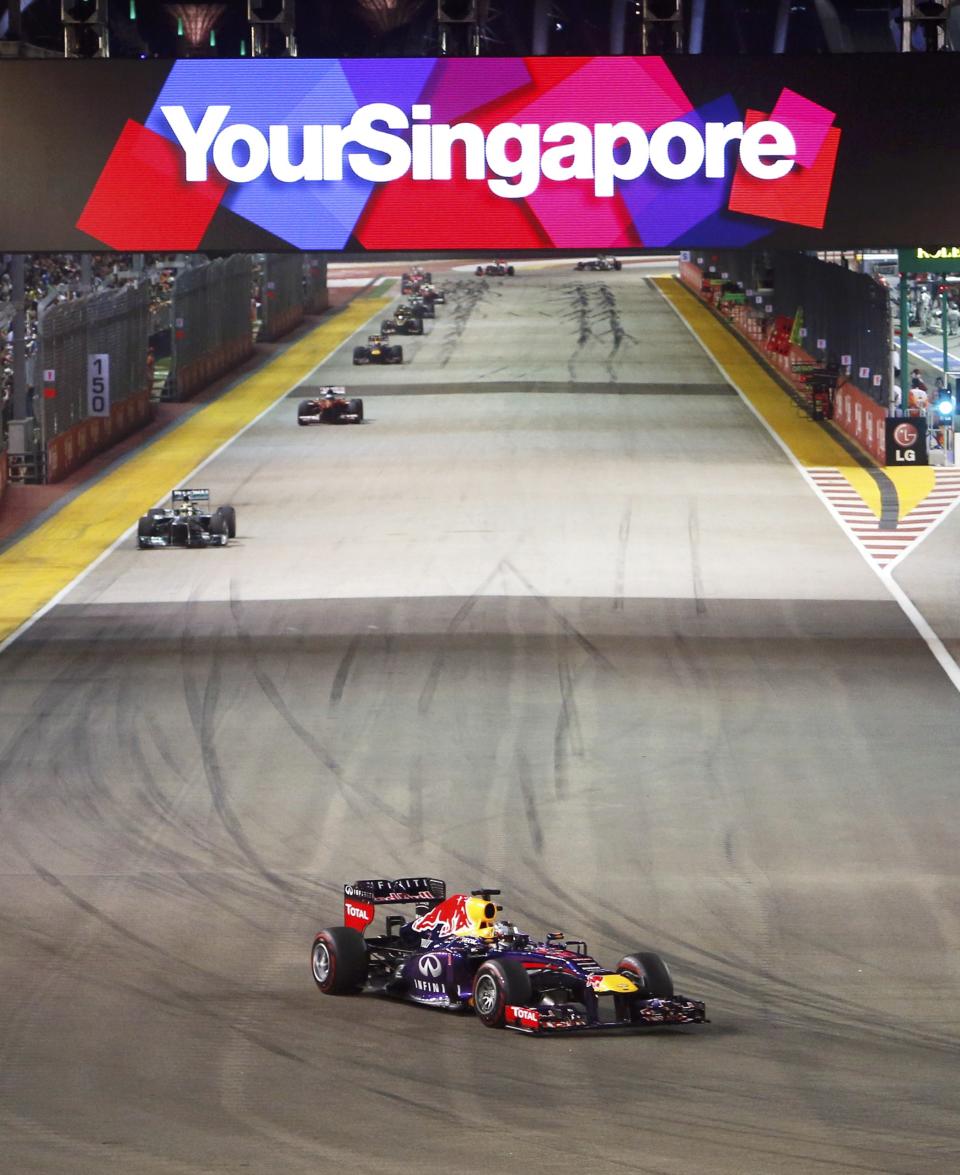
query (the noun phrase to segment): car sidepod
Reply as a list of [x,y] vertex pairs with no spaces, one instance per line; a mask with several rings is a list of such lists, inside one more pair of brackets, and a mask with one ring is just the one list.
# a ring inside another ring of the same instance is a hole
[[418,1003],[447,1008],[460,1006],[459,992],[456,980],[456,957],[451,951],[439,950],[413,954],[403,965],[400,977],[404,986],[406,998]]

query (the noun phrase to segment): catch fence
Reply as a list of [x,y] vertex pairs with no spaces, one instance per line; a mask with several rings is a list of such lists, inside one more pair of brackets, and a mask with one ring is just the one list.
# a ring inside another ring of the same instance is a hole
[[149,292],[146,286],[131,286],[105,291],[49,307],[38,322],[38,350],[34,366],[34,418],[37,424],[40,461],[34,463],[34,479],[57,482],[96,453],[143,425],[153,416],[147,358]]
[[260,316],[261,324],[257,341],[272,342],[282,337],[301,323],[304,317],[304,260],[302,254],[264,254],[262,266],[260,298]]
[[248,358],[253,353],[252,312],[253,263],[249,255],[235,254],[228,257],[180,270],[174,283],[170,313],[171,329],[169,374],[161,392],[163,399],[185,400]]

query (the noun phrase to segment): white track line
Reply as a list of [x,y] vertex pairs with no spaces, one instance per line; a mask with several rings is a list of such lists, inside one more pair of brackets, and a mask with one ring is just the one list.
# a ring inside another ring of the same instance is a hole
[[[0,655],[76,587],[126,540],[137,525],[139,519],[133,523],[80,573],[0,643]],[[181,484],[186,484],[240,437],[256,424],[279,403],[314,374],[324,359],[302,378],[291,384],[252,419],[211,453],[181,479]],[[380,310],[374,310],[347,338],[363,329],[366,323],[377,316]],[[170,497],[168,491],[153,506],[158,507]],[[129,459],[137,459],[135,450]],[[216,404],[215,399],[209,406]],[[339,349],[340,343],[333,350]]]
[[[931,626],[904,590],[893,578],[890,572],[893,562],[888,569],[880,567],[836,508],[822,492],[808,471],[797,459],[785,442],[761,415],[735,381],[729,375],[677,308],[656,284],[657,291],[717,369],[723,378],[737,393],[745,405],[784,453],[848,537],[870,568],[881,580],[917,631],[958,692],[960,692],[960,667]],[[920,538],[908,548],[912,550],[924,540]],[[936,529],[937,522],[929,530]]]

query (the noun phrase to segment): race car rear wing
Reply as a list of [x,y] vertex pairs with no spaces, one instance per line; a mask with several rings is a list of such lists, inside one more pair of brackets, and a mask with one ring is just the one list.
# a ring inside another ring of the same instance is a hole
[[344,925],[362,931],[373,921],[376,906],[383,904],[407,904],[426,903],[435,904],[446,897],[446,884],[443,880],[421,877],[407,877],[393,880],[381,879],[367,879],[344,885]]
[[173,503],[182,502],[207,501],[210,499],[210,490],[206,488],[201,489],[183,488],[181,489],[176,489],[172,491],[172,499]]

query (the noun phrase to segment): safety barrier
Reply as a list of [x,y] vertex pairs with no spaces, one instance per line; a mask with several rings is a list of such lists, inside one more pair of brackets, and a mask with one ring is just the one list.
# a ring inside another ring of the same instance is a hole
[[[149,292],[146,286],[127,286],[51,306],[38,321],[38,352],[34,368],[34,412],[43,446],[91,416],[103,416],[123,400],[142,393],[147,377],[147,344]],[[100,392],[96,391],[91,363],[101,357]]]
[[48,440],[45,447],[46,481],[52,483],[60,481],[99,452],[146,425],[153,417],[153,404],[150,387],[144,387],[140,393],[112,405],[109,417],[91,417],[76,424]]
[[38,353],[34,365],[34,422],[23,421],[24,454],[12,454],[14,465],[30,480],[57,482],[90,457],[147,422],[152,414],[147,357],[147,338],[149,319],[149,291],[146,284],[99,292],[71,301],[52,305],[38,320]]
[[882,465],[886,465],[886,410],[852,383],[845,383],[838,387],[835,400],[833,421],[843,432],[852,437]]
[[5,448],[0,451],[0,506],[2,506],[2,501],[5,494],[8,481],[8,456]]
[[258,341],[267,342],[274,341],[297,327],[304,319],[304,264],[300,254],[265,254],[263,260],[260,296],[261,314],[261,324]]
[[251,327],[252,260],[248,255],[235,254],[225,259],[190,267],[179,272],[173,287],[171,313],[172,326],[170,373],[163,394],[164,399],[186,400],[227,372],[235,368],[251,355],[254,348]]
[[308,253],[303,255],[303,307],[306,314],[317,315],[329,308],[329,293],[327,285],[327,263],[322,254]]
[[[737,290],[738,283],[730,278],[730,271],[723,270],[711,275],[688,258],[680,262],[680,280],[704,302],[714,308],[811,406],[810,387],[804,374],[818,368],[823,360],[814,356],[791,338],[794,323],[792,318],[775,314],[776,302],[772,300],[759,303]],[[882,465],[886,458],[885,421],[887,414],[885,406],[844,374],[839,374],[832,409],[832,421],[840,430],[860,445]],[[771,296],[773,290],[766,290],[763,297]],[[711,266],[716,269],[717,261],[711,260]]]
[[772,319],[789,320],[795,341],[817,363],[833,361],[848,368],[866,395],[885,406],[889,403],[891,370],[890,353],[891,328],[888,290],[871,277],[799,252],[730,250],[690,253],[687,262],[700,270],[704,281],[719,286],[721,295],[741,295],[745,309],[760,329],[767,330]]

